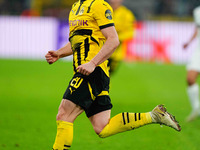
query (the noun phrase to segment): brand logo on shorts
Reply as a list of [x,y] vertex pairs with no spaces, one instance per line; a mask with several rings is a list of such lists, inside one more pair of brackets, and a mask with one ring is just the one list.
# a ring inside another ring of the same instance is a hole
[[106,18],[110,20],[112,20],[112,14],[110,10],[106,10],[105,15]]
[[73,90],[70,86],[69,91],[70,89],[70,94],[72,94],[75,90],[76,89]]

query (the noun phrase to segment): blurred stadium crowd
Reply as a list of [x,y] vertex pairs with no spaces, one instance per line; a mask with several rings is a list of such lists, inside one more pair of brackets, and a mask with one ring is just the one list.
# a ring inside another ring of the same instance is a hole
[[[192,15],[192,11],[196,6],[200,5],[200,0],[139,0],[141,1],[135,0],[125,0],[124,5],[128,7],[129,9],[133,11],[136,16],[137,20],[140,20],[155,19],[160,16],[169,18],[172,17],[191,17]],[[70,9],[72,4],[78,0],[8,0],[0,0],[0,15],[13,15],[34,16],[48,16],[57,17],[61,19],[63,19],[67,18]]]

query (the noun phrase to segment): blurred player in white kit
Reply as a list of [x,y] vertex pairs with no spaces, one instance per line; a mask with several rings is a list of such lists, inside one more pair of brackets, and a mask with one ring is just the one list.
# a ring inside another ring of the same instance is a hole
[[192,36],[189,40],[189,41],[184,44],[183,47],[185,50],[197,36],[198,40],[198,45],[192,56],[190,61],[187,66],[187,82],[188,86],[187,91],[189,99],[191,104],[192,110],[190,114],[185,120],[189,122],[192,121],[200,117],[200,109],[199,90],[199,86],[197,83],[197,79],[200,72],[200,5],[193,10],[193,13],[194,19],[196,26],[195,30]]

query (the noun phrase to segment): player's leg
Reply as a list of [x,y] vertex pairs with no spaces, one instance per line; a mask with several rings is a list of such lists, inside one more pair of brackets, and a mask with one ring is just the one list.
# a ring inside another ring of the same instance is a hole
[[85,78],[82,74],[76,73],[73,77],[68,86],[63,96],[63,99],[61,103],[58,111],[57,120],[57,134],[54,146],[53,145],[54,150],[65,150],[69,149],[72,143],[73,137],[73,123],[76,118],[84,111],[86,111],[82,109],[85,109],[91,105],[93,101],[91,98],[91,94],[89,90],[87,78]]
[[134,129],[135,128],[137,128],[146,124],[152,123],[152,119],[151,118],[150,113],[130,113],[124,112],[126,113],[121,113],[115,116],[110,119],[109,117],[110,115],[110,111],[103,111],[105,112],[101,112],[89,118],[91,122],[96,133],[101,137],[106,137],[122,132]]
[[105,126],[109,124],[110,118],[111,110],[105,110],[107,111],[103,111],[94,115],[90,117],[89,118],[89,119],[92,124],[93,128],[97,135],[98,133],[98,136],[101,132],[105,127]]
[[199,93],[199,86],[196,82],[197,78],[199,74],[197,71],[193,70],[189,70],[187,73],[187,82],[188,86],[187,91],[190,102],[192,109],[192,110],[191,114],[187,117],[187,121],[191,121],[197,118],[200,112],[200,108]]
[[89,118],[92,124],[95,131],[99,136],[103,138],[106,137],[122,132],[128,131],[148,124],[155,123],[163,124],[171,127],[179,131],[181,130],[180,127],[177,122],[172,115],[169,114],[163,106],[164,105],[158,105],[153,111],[145,113],[132,113],[124,112],[126,113],[121,113],[115,116],[110,119],[110,111],[104,111],[94,115]]
[[83,108],[82,110],[81,107],[66,99],[63,99],[59,107],[57,116],[56,121],[57,119],[57,133],[54,145],[53,144],[53,149],[56,150],[66,150],[70,148],[72,143],[73,137],[73,123],[76,118],[83,112]]

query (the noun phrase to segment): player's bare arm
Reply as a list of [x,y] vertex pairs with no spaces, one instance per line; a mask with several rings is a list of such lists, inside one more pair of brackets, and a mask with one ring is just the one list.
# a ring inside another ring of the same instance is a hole
[[48,52],[45,56],[46,59],[49,64],[53,64],[55,62],[60,58],[61,58],[72,55],[73,53],[71,48],[71,44],[68,42],[65,46],[56,51],[48,51]]
[[185,49],[189,46],[191,42],[195,39],[198,33],[198,29],[197,26],[192,36],[189,40],[189,41],[184,44],[183,47]]
[[78,66],[77,69],[79,72],[85,75],[87,75],[91,74],[94,70],[96,66],[97,66],[109,58],[115,50],[119,44],[119,41],[117,33],[114,26],[113,26],[101,30],[106,39],[106,41],[102,48],[96,56],[89,62],[85,64]]

